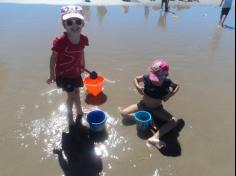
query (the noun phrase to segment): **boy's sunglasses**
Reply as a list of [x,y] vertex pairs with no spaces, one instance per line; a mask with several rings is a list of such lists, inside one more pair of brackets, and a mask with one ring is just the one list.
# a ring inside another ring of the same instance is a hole
[[82,24],[82,20],[78,19],[73,19],[75,20],[69,19],[65,21],[66,25],[68,26],[72,26],[73,24],[80,25]]

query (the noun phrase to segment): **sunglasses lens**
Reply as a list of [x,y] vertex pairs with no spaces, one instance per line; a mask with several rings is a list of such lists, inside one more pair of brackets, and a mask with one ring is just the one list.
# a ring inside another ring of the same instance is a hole
[[67,26],[72,26],[74,22],[76,25],[81,25],[82,24],[82,20],[78,19],[78,20],[73,21],[75,20],[67,20],[66,22]]
[[66,24],[69,26],[73,25],[73,21],[69,20],[68,21],[67,19]]
[[78,25],[81,25],[82,23],[82,21],[80,20],[76,20],[76,24]]

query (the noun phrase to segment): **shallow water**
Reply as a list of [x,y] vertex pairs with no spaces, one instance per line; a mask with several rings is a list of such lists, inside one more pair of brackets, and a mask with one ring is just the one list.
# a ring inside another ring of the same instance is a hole
[[[90,70],[95,70],[106,77],[103,94],[97,99],[87,96],[83,90],[82,94],[84,111],[89,111],[95,107],[104,110],[108,115],[107,130],[107,137],[91,146],[101,158],[102,170],[102,175],[123,176],[135,175],[140,176],[194,176],[205,175],[210,176],[233,175],[235,171],[234,166],[235,146],[234,142],[235,118],[235,38],[235,12],[232,8],[224,29],[217,27],[219,9],[214,6],[200,6],[191,7],[187,5],[170,9],[175,13],[164,14],[159,7],[127,6],[84,6],[87,21],[83,32],[89,36],[90,46],[85,50],[87,66]],[[0,91],[0,107],[1,112],[0,137],[1,158],[0,163],[0,175],[6,176],[45,175],[63,175],[63,171],[58,162],[56,156],[52,154],[52,149],[62,147],[62,132],[67,130],[65,100],[65,95],[53,85],[49,86],[45,83],[48,73],[50,50],[52,39],[63,31],[58,20],[60,6],[0,4],[0,78],[1,82]],[[140,97],[134,89],[132,81],[134,76],[147,72],[149,64],[158,56],[169,60],[171,67],[170,74],[172,79],[179,83],[181,88],[178,94],[165,104],[166,109],[184,121],[181,132],[172,134],[168,151],[161,152],[154,148],[146,145],[145,137],[138,135],[135,126],[126,126],[122,122],[119,114],[119,110],[138,101]]]

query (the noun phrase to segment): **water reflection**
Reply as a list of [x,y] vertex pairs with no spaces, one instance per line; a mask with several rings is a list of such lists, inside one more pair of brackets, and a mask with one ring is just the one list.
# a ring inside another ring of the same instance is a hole
[[[166,11],[162,9],[161,4],[154,4],[152,5],[143,5],[144,9],[144,17],[147,21],[149,17],[151,10],[156,11]],[[103,6],[99,5],[100,6],[96,6],[97,15],[99,23],[99,24],[103,24],[104,22],[105,17],[108,13],[107,6]],[[187,2],[183,2],[181,3],[177,3],[170,6],[178,11],[189,9],[191,6],[191,4]],[[86,20],[89,22],[91,19],[91,6],[85,5],[83,7],[82,5],[84,15]],[[165,13],[161,13],[160,20],[161,26],[165,28],[166,26],[165,19],[166,15]],[[134,6],[130,6],[125,4],[121,6],[124,14],[128,14],[129,12],[130,7],[136,7]],[[174,15],[175,13],[169,10],[168,11],[168,12]]]
[[168,12],[162,11],[160,11],[159,19],[158,22],[158,26],[159,26],[165,30],[166,30],[167,26],[167,16]]
[[89,22],[91,17],[91,13],[90,6],[82,6],[83,10],[83,12],[85,19]]
[[124,14],[127,14],[129,10],[129,6],[125,5],[122,6]]
[[174,6],[173,7],[178,11],[180,11],[185,10],[190,8],[192,6],[188,3],[184,3],[186,4],[177,4]]
[[153,6],[152,8],[154,11],[158,11],[161,10],[161,6],[159,5],[155,5],[157,6]]
[[85,101],[87,104],[94,105],[98,105],[96,106],[104,104],[107,100],[107,97],[103,92],[101,93],[97,96],[96,97],[89,94],[86,95]]
[[99,24],[102,24],[105,16],[106,16],[107,12],[107,8],[104,6],[96,6],[98,19],[99,20]]
[[149,16],[150,10],[148,6],[144,6],[144,16],[146,20],[147,20]]
[[215,58],[217,54],[217,51],[219,51],[220,43],[221,45],[221,40],[223,32],[223,28],[219,27],[216,26],[214,29],[213,34],[211,38],[210,45],[209,43],[210,49],[209,47],[208,52],[209,58]]

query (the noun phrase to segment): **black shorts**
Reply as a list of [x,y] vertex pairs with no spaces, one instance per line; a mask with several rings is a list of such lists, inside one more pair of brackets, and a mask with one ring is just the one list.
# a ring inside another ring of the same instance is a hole
[[228,15],[231,8],[222,8],[221,14],[224,15],[228,16],[226,15]]
[[62,88],[63,90],[67,92],[71,92],[74,91],[75,88],[83,87],[83,81],[81,76],[79,76],[75,78],[67,78],[59,76],[57,76],[56,79],[56,83],[58,88]]

